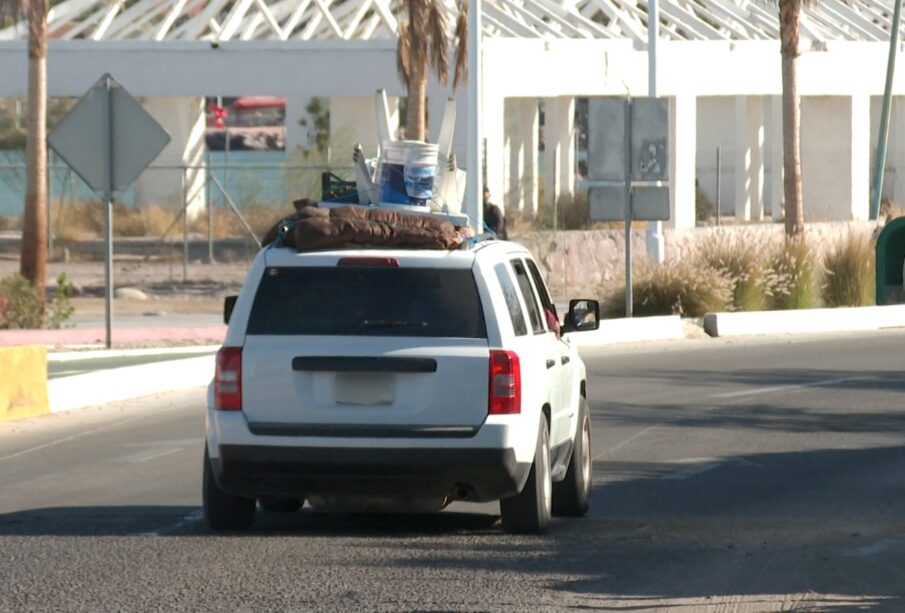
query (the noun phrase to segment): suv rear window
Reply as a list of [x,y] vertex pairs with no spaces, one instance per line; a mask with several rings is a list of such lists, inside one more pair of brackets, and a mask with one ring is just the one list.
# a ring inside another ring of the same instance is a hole
[[485,324],[477,287],[471,270],[410,268],[348,267],[269,267],[265,271],[256,293],[247,328],[248,335],[337,335],[486,338]]

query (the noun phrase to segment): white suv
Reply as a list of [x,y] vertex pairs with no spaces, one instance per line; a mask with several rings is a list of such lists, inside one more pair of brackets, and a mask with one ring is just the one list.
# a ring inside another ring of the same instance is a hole
[[[560,340],[554,305],[529,251],[511,242],[486,240],[458,250],[342,250],[302,253],[286,248],[268,248],[257,254],[239,297],[226,300],[225,317],[229,324],[225,344],[217,355],[215,379],[209,388],[203,494],[205,518],[212,529],[244,529],[252,524],[257,502],[268,511],[296,511],[306,501],[319,508],[422,511],[438,510],[455,500],[481,502],[500,500],[503,527],[516,532],[542,532],[552,515],[581,516],[588,511],[591,482],[590,426],[584,364],[566,335]],[[598,328],[598,306],[594,300],[572,300],[562,332],[567,334]]]

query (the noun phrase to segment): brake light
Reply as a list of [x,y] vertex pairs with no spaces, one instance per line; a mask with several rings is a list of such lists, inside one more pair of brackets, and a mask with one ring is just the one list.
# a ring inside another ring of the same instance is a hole
[[338,260],[337,266],[342,267],[378,267],[399,268],[399,263],[396,258],[388,257],[343,257]]
[[242,347],[223,347],[217,352],[214,386],[214,406],[215,410],[232,411],[242,411]]
[[489,380],[489,395],[488,414],[519,414],[521,409],[521,388],[520,365],[518,356],[514,351],[490,350]]

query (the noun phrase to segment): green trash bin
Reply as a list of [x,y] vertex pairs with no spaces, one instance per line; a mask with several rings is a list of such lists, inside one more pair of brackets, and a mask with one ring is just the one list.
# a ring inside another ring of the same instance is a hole
[[905,302],[905,292],[903,292],[903,264],[905,264],[905,216],[889,221],[879,235],[876,246],[876,304],[881,305]]

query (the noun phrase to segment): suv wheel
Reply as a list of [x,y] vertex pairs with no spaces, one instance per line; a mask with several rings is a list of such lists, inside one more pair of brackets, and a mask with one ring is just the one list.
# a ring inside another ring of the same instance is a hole
[[255,500],[234,496],[220,489],[214,478],[207,448],[205,448],[203,479],[203,505],[204,517],[211,530],[245,530],[253,523],[255,511]]
[[553,503],[552,510],[554,515],[561,516],[580,517],[585,515],[589,509],[591,482],[591,436],[589,412],[586,399],[580,398],[578,427],[567,473],[563,481],[553,484]]
[[545,419],[542,419],[535,457],[526,484],[521,492],[513,497],[502,499],[500,503],[502,523],[505,530],[517,533],[542,533],[550,522],[552,506],[552,487],[548,427]]
[[258,502],[264,511],[282,513],[289,513],[296,512],[304,505],[304,500],[300,498],[285,498],[263,497],[258,499]]

